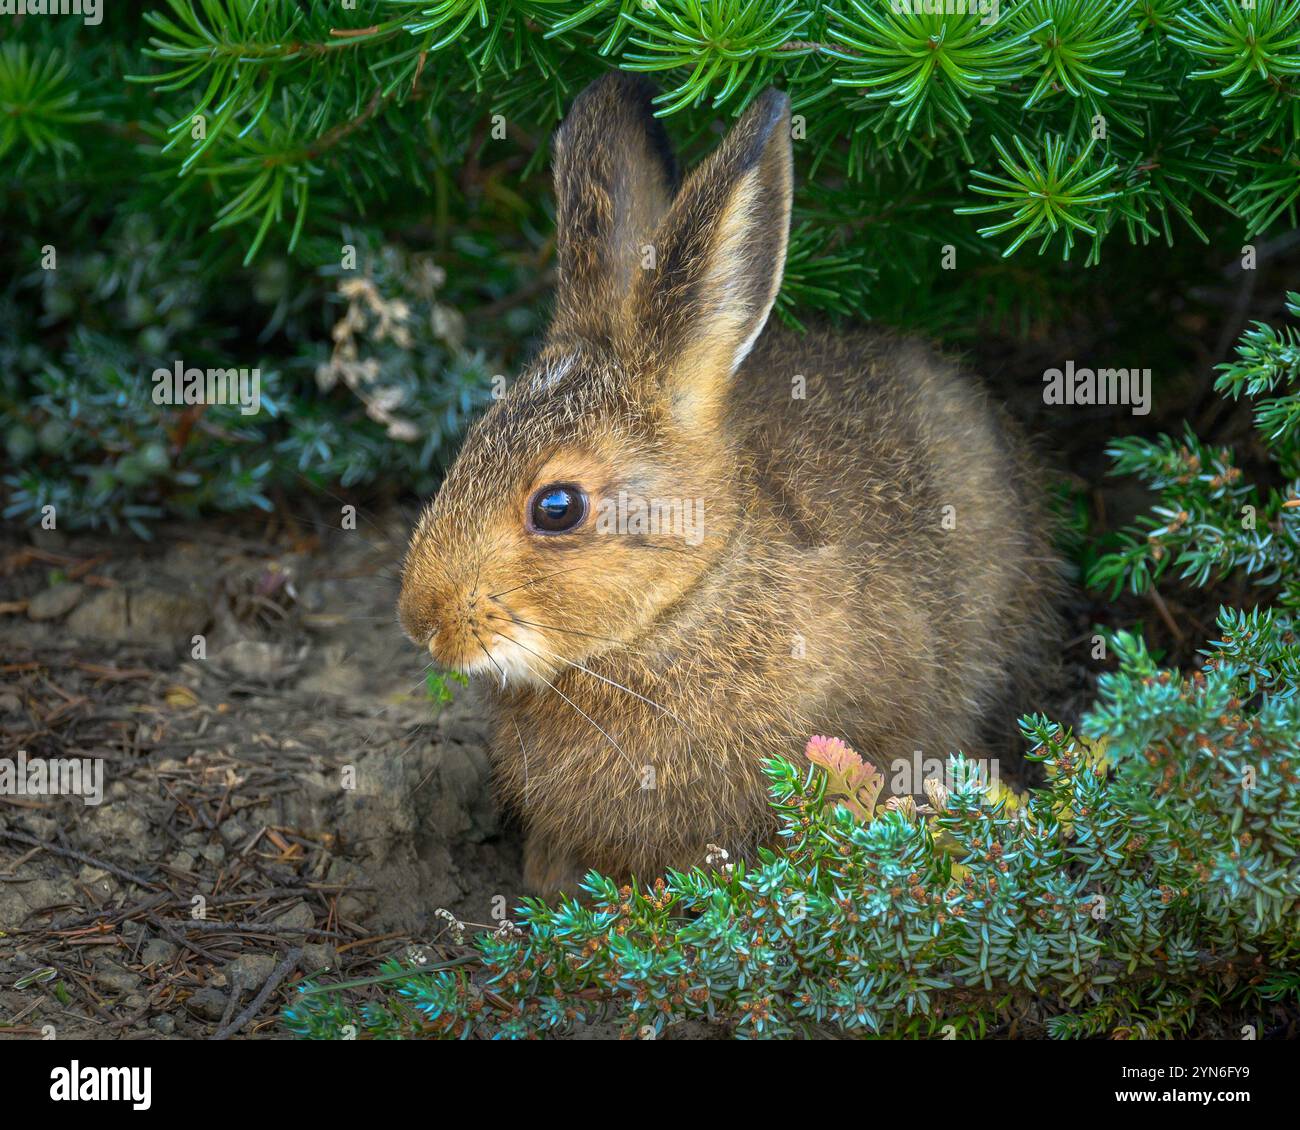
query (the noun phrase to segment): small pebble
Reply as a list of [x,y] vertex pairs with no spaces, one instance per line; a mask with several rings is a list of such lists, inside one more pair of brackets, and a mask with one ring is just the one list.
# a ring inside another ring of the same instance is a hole
[[40,621],[56,619],[65,615],[75,607],[81,599],[83,590],[80,585],[69,583],[61,583],[45,589],[33,596],[28,602],[27,615],[32,621]]
[[191,1014],[201,1019],[212,1021],[220,1021],[225,1012],[226,1002],[226,996],[218,990],[211,988],[205,988],[199,990],[185,1001],[185,1007]]
[[141,951],[140,960],[144,965],[160,965],[167,964],[175,959],[179,951],[179,947],[174,943],[166,939],[156,938],[147,942]]

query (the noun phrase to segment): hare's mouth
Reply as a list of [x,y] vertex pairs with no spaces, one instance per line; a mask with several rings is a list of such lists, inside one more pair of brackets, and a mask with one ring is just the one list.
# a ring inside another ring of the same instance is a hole
[[513,621],[507,631],[475,631],[463,653],[464,658],[459,667],[463,674],[484,676],[497,682],[503,687],[512,682],[523,682],[542,686],[547,685],[546,671],[554,666],[548,659],[548,651],[543,635],[528,626]]

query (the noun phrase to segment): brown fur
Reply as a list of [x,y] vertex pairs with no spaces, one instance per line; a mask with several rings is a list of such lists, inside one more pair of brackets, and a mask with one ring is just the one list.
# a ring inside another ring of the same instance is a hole
[[[487,675],[499,710],[493,756],[500,789],[527,821],[526,880],[550,892],[590,866],[619,877],[702,863],[709,842],[743,854],[772,833],[760,761],[777,753],[797,758],[810,734],[837,734],[875,761],[979,751],[983,725],[1051,651],[1056,571],[1032,462],[975,383],[922,343],[878,333],[790,335],[766,323],[784,262],[791,192],[788,102],[772,90],[755,102],[713,154],[676,190],[676,175],[642,83],[617,74],[598,81],[576,101],[557,142],[559,285],[555,325],[538,358],[474,426],[441,489],[412,534],[398,611],[408,634],[442,664]],[[617,496],[704,500],[704,539],[696,546],[671,532],[600,534],[590,518],[569,534],[540,535],[524,524],[534,490],[553,482],[579,482],[595,502]],[[646,244],[655,250],[654,269],[641,269]]]

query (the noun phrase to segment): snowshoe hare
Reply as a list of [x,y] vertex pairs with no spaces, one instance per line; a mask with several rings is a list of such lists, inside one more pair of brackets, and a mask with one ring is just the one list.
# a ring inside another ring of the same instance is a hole
[[554,320],[540,354],[476,423],[409,543],[398,608],[403,629],[442,666],[487,677],[497,712],[493,758],[500,790],[526,821],[525,881],[538,892],[572,891],[585,869],[644,879],[704,862],[709,843],[743,855],[773,833],[761,760],[780,753],[798,761],[811,734],[838,735],[875,762],[979,752],[987,720],[1010,724],[1009,700],[1026,675],[1052,654],[1054,564],[1035,465],[973,380],[922,342],[875,332],[789,334],[768,319],[782,279],[791,212],[792,162],[788,98],[770,89],[751,105],[712,154],[682,182],[644,82],[612,73],[581,93],[556,136],[557,290]]

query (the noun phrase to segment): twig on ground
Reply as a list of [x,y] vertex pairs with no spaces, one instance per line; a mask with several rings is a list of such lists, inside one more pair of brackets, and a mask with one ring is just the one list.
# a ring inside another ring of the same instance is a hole
[[254,1017],[279,984],[297,965],[303,954],[302,948],[294,948],[267,979],[260,991],[251,1003],[229,1027],[224,1025],[210,1038],[215,1041],[225,1040],[231,1035],[237,1032]]
[[116,865],[70,848],[65,848],[16,831],[0,830],[0,836],[13,841],[44,849],[48,852],[78,861],[109,872],[142,887],[157,890],[160,885],[152,880],[131,872]]

